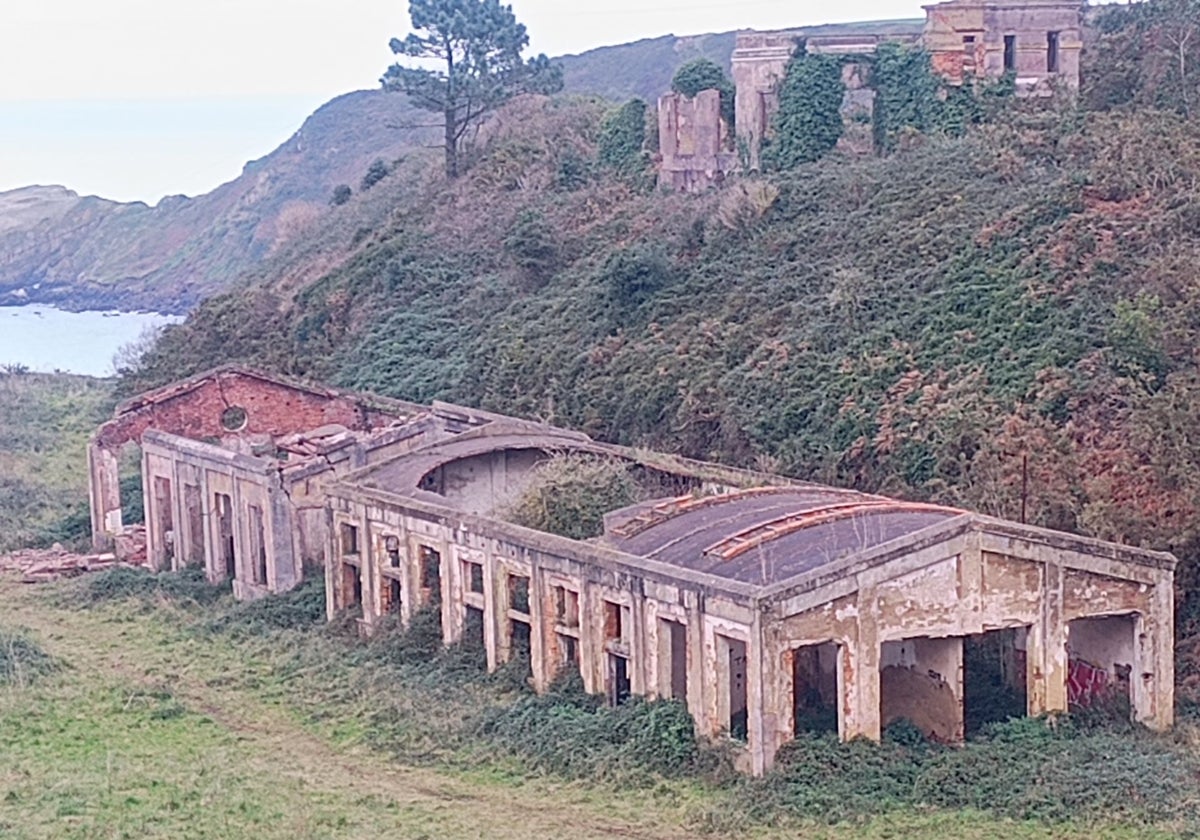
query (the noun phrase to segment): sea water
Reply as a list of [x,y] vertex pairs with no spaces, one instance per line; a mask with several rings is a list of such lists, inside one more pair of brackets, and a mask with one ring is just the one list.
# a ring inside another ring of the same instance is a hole
[[109,376],[115,372],[114,359],[123,348],[140,341],[150,333],[167,324],[177,322],[181,318],[151,313],[108,312],[67,312],[47,306],[35,305],[0,307],[0,370],[6,365],[19,365],[37,372],[66,372],[100,377]]

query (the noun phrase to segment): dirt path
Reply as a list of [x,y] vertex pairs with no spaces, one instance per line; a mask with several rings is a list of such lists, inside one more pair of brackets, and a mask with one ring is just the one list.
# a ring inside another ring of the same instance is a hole
[[365,748],[340,746],[302,727],[287,711],[235,686],[238,680],[212,679],[189,645],[164,644],[152,637],[161,633],[150,618],[116,621],[102,611],[70,610],[48,606],[47,590],[16,584],[12,578],[0,578],[0,622],[30,628],[52,655],[69,664],[75,679],[119,681],[152,686],[167,674],[175,699],[191,711],[209,717],[223,733],[235,736],[240,757],[255,773],[278,777],[280,782],[348,803],[363,803],[397,815],[396,836],[420,837],[423,825],[429,837],[548,838],[687,838],[697,833],[683,826],[680,812],[653,808],[644,796],[619,797],[579,785],[470,778],[423,768],[405,767]]

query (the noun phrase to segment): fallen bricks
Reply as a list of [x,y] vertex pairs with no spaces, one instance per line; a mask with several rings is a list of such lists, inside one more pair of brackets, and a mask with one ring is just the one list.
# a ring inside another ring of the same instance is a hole
[[21,575],[22,583],[50,582],[112,567],[131,565],[119,561],[114,553],[104,553],[83,555],[69,552],[57,544],[49,549],[27,549],[0,556],[0,573],[13,572]]

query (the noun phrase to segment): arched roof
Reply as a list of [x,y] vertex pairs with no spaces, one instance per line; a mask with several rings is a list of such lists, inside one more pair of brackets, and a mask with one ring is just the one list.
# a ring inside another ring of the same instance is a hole
[[616,548],[627,553],[750,584],[777,583],[967,513],[945,506],[909,502],[834,488],[810,485],[782,488],[763,488],[695,499],[684,497],[637,506],[610,516],[606,540]]

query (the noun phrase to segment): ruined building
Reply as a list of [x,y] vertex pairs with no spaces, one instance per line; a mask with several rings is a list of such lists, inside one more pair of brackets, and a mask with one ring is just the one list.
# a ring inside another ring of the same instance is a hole
[[[933,71],[955,86],[1014,74],[1018,91],[1026,95],[1048,94],[1059,88],[1074,89],[1079,87],[1084,7],[1075,0],[950,0],[925,7],[926,19],[873,22],[767,32],[749,31],[738,33],[731,69],[736,89],[736,137],[750,167],[758,168],[760,148],[770,129],[771,120],[778,107],[778,89],[789,61],[801,41],[811,53],[847,56],[843,75],[847,95],[842,109],[848,132],[839,148],[852,155],[872,152],[871,134],[862,130],[874,114],[874,92],[870,87],[868,58],[885,42],[922,47],[930,54]],[[720,159],[702,153],[689,157],[689,150],[709,148],[713,137],[729,131],[716,114],[705,111],[687,123],[688,136],[671,135],[672,142],[661,147],[663,182],[675,188],[692,190],[719,183],[741,164],[736,158]],[[667,136],[664,123],[672,120],[663,113],[691,107],[675,93],[660,99],[660,134]]]
[[[1134,718],[1158,730],[1173,723],[1173,557],[927,504],[913,503],[600,443],[580,433],[440,403],[421,406],[299,385],[238,369],[225,369],[147,395],[122,407],[93,443],[95,521],[103,527],[120,523],[104,490],[109,452],[122,441],[140,439],[152,560],[160,568],[203,564],[214,582],[232,577],[239,598],[288,589],[303,575],[324,574],[329,615],[352,614],[365,634],[436,609],[446,644],[469,639],[485,647],[490,668],[519,656],[539,692],[566,669],[578,670],[587,688],[618,704],[633,694],[685,701],[701,733],[737,742],[744,768],[758,774],[770,767],[777,749],[799,732],[826,727],[845,737],[877,738],[888,723],[905,718],[939,741],[962,739],[980,690],[1002,686],[1030,715],[1101,703],[1125,704]],[[547,459],[567,452],[623,462],[647,499],[605,515],[603,534],[576,541],[511,523],[508,514]]]

